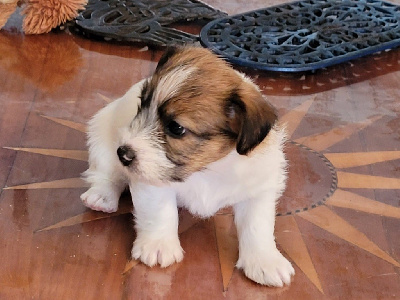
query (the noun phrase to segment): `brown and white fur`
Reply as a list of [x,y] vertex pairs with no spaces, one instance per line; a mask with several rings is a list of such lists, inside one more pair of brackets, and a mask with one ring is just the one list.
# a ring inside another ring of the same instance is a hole
[[111,103],[97,113],[89,123],[89,169],[83,174],[92,187],[80,197],[84,204],[92,209],[107,212],[116,212],[121,193],[128,184],[133,199],[137,236],[132,248],[132,257],[150,266],[158,264],[163,268],[183,259],[183,253],[178,236],[178,207],[184,207],[197,216],[206,217],[212,216],[220,209],[227,206],[233,206],[239,241],[239,256],[237,267],[243,269],[247,277],[261,284],[273,286],[282,286],[290,283],[294,270],[288,260],[277,250],[274,238],[275,206],[285,187],[287,164],[282,150],[285,139],[284,130],[279,127],[275,110],[263,97],[258,88],[253,82],[206,49],[190,47],[168,49],[160,61],[153,76],[136,84],[121,98]]

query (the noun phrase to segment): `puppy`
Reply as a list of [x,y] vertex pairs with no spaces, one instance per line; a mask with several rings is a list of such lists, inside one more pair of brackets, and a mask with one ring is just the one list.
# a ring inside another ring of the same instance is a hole
[[133,199],[137,237],[133,245],[132,256],[149,266],[159,265],[163,268],[183,259],[183,253],[178,236],[178,207],[184,207],[197,216],[210,217],[223,207],[233,206],[239,241],[239,256],[237,267],[243,269],[247,277],[260,284],[280,287],[289,283],[295,270],[277,249],[274,239],[275,205],[285,187],[287,163],[282,150],[286,133],[276,124],[277,118],[275,110],[263,97],[258,88],[253,82],[206,49],[190,47],[168,49],[159,62],[153,76],[136,84],[121,98],[111,103],[97,113],[89,123],[88,143],[89,149],[89,168],[83,175],[92,187],[80,197],[84,204],[95,211],[113,212],[117,210],[120,194],[128,185]]

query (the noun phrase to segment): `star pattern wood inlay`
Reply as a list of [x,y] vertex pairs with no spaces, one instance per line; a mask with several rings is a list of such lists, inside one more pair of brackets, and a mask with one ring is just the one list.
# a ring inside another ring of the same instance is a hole
[[[243,70],[253,77],[269,100],[278,110],[281,124],[285,124],[289,140],[285,149],[289,163],[288,186],[278,205],[275,231],[277,246],[292,263],[296,272],[291,285],[280,289],[261,286],[250,281],[235,266],[238,255],[238,242],[231,208],[224,209],[212,218],[201,220],[180,208],[179,236],[185,253],[184,261],[167,268],[147,267],[129,256],[135,237],[132,200],[128,192],[122,195],[118,212],[110,214],[92,211],[82,205],[79,196],[88,186],[79,176],[87,167],[88,155],[85,142],[86,123],[95,112],[125,93],[132,84],[151,74],[161,54],[159,50],[144,50],[140,47],[102,43],[63,33],[34,36],[15,35],[9,24],[0,33],[0,184],[0,265],[0,299],[135,299],[139,298],[254,299],[368,299],[400,298],[400,245],[398,237],[400,226],[400,203],[399,98],[400,50],[385,52],[310,74],[296,74],[266,73]],[[239,4],[229,1],[225,4],[230,13],[239,12]],[[265,2],[246,1],[246,10],[263,6]],[[219,1],[210,1],[217,6]]]

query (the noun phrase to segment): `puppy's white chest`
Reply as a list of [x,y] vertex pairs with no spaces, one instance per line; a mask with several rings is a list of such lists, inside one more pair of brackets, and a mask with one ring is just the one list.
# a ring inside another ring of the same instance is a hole
[[192,174],[184,183],[180,183],[176,185],[178,205],[185,207],[192,213],[204,217],[208,217],[213,215],[220,209],[226,206],[232,205],[244,197],[245,186],[242,183],[240,174],[232,161],[232,156],[236,156],[235,152],[231,154],[219,161],[210,165],[208,169]]
[[204,217],[208,217],[213,215],[221,208],[232,205],[244,200],[253,199],[263,197],[270,192],[277,195],[281,193],[284,189],[286,176],[285,171],[286,162],[283,153],[280,149],[280,143],[277,143],[266,152],[262,152],[251,157],[242,156],[233,151],[220,160],[209,165],[206,170],[194,173],[184,183],[178,183],[175,187],[177,194],[178,205],[186,207],[192,213]]
[[197,180],[185,185],[185,187],[180,188],[177,194],[178,205],[186,208],[193,214],[202,217],[208,217],[213,215],[221,208],[233,204],[234,200],[230,192],[221,180],[212,181],[206,180]]

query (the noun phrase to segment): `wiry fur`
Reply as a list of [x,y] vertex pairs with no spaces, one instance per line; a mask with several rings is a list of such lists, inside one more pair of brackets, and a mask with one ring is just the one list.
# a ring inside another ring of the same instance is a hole
[[[235,71],[223,61],[204,49],[196,48],[182,48],[168,50],[159,63],[153,76],[136,84],[122,97],[101,110],[89,123],[89,169],[83,174],[92,187],[80,197],[85,205],[95,210],[110,212],[117,210],[120,193],[128,184],[132,195],[137,235],[132,251],[132,257],[150,266],[159,264],[163,267],[182,260],[183,253],[178,236],[178,218],[177,207],[182,206],[198,216],[209,217],[225,206],[233,206],[239,241],[239,259],[236,266],[243,269],[249,278],[261,284],[279,286],[289,283],[294,271],[291,265],[277,250],[274,239],[275,208],[276,202],[284,190],[286,178],[286,161],[282,150],[285,139],[284,131],[276,123],[276,114],[273,108],[265,101],[257,87],[245,76]],[[171,124],[180,125],[186,130],[181,136],[171,131]],[[129,153],[118,160],[117,149],[122,145]]]

